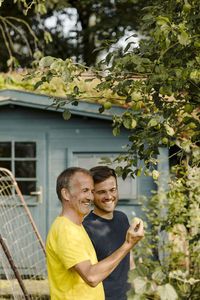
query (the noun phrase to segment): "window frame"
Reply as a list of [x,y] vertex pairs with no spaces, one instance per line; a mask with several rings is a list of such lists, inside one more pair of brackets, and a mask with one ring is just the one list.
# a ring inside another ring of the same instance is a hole
[[[11,169],[9,169],[12,173],[14,177],[18,184],[19,186],[19,182],[35,182],[35,186],[33,191],[31,192],[35,192],[37,190],[38,180],[38,175],[37,164],[38,160],[37,153],[37,141],[33,140],[25,140],[13,139],[11,140],[0,140],[0,143],[10,143],[11,145],[11,153],[10,157],[0,157],[0,166],[2,161],[9,161],[11,164]],[[16,171],[15,162],[19,162],[22,161],[30,161],[35,162],[35,177],[19,177],[15,176]],[[35,149],[35,157],[15,157],[15,143],[34,143],[36,148]],[[24,198],[28,198],[33,197],[30,191],[30,194],[22,194]]]

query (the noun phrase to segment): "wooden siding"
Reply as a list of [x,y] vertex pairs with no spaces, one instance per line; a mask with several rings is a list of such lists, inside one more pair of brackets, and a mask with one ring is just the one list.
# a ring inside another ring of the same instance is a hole
[[[111,121],[84,116],[73,115],[69,121],[63,120],[61,113],[33,108],[29,108],[12,105],[0,106],[0,140],[8,140],[12,138],[31,140],[40,140],[43,148],[38,155],[39,161],[41,168],[40,174],[43,191],[43,203],[39,206],[30,208],[36,223],[43,238],[45,238],[52,222],[59,213],[61,205],[55,193],[56,179],[60,172],[69,166],[74,165],[73,157],[73,153],[78,152],[84,152],[88,153],[99,152],[121,152],[121,146],[127,144],[127,131],[123,129],[119,137],[113,137],[112,130]],[[132,211],[137,215],[141,215],[141,206],[137,204],[139,198],[131,202],[120,202],[116,208],[127,213],[130,220],[133,216]],[[148,197],[154,186],[151,177],[142,177],[138,181],[138,194],[144,194]]]

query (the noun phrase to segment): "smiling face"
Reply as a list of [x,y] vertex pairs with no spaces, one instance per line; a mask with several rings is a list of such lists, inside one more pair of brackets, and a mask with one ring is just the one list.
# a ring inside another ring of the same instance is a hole
[[80,216],[84,216],[89,213],[91,204],[94,198],[94,184],[93,180],[91,176],[84,173],[78,172],[73,175],[73,176],[70,181],[70,188],[68,192],[69,205],[72,210],[78,215]]
[[94,197],[94,213],[102,217],[109,219],[113,217],[113,212],[117,204],[118,200],[118,192],[116,180],[113,176],[110,176],[110,177],[103,181],[95,184]]

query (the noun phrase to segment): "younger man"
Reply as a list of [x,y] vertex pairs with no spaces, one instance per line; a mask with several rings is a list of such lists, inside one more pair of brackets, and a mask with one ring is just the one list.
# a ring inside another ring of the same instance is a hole
[[[95,186],[94,193],[94,210],[90,212],[90,214],[85,217],[83,224],[93,244],[99,261],[110,255],[123,244],[126,237],[126,233],[130,225],[127,217],[123,212],[115,210],[118,200],[118,191],[116,174],[114,170],[106,166],[98,166],[90,169],[90,171],[93,177]],[[130,285],[127,282],[127,274],[130,269],[130,261],[133,266],[132,251],[125,256],[125,257],[117,267],[108,277],[104,279],[103,283],[105,294],[105,300],[127,300],[126,292],[130,289]]]

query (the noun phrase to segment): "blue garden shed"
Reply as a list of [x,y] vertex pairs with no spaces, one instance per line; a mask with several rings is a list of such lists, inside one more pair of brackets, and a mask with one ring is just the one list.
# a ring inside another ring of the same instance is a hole
[[[62,110],[57,110],[53,107],[46,109],[51,102],[48,96],[25,91],[21,91],[8,89],[0,90],[0,167],[7,168],[12,171],[19,185],[40,233],[44,241],[45,240],[49,229],[54,219],[60,212],[61,204],[57,198],[55,190],[57,177],[61,171],[70,166],[78,166],[89,168],[98,164],[102,157],[114,157],[119,153],[123,151],[122,146],[128,143],[128,132],[124,129],[117,138],[112,135],[112,115],[121,113],[124,109],[116,106],[102,114],[98,112],[99,105],[95,103],[84,102],[80,102],[78,106],[69,106],[72,116],[70,120],[65,121],[62,116]],[[152,178],[148,176],[141,176],[139,179],[133,179],[129,178],[125,181],[119,178],[119,196],[120,198],[117,209],[124,211],[130,220],[134,214],[141,216],[141,206],[138,202],[141,195],[149,196],[152,189],[155,188]],[[163,169],[163,165],[159,165],[159,168]],[[165,152],[161,155],[166,156]]]

